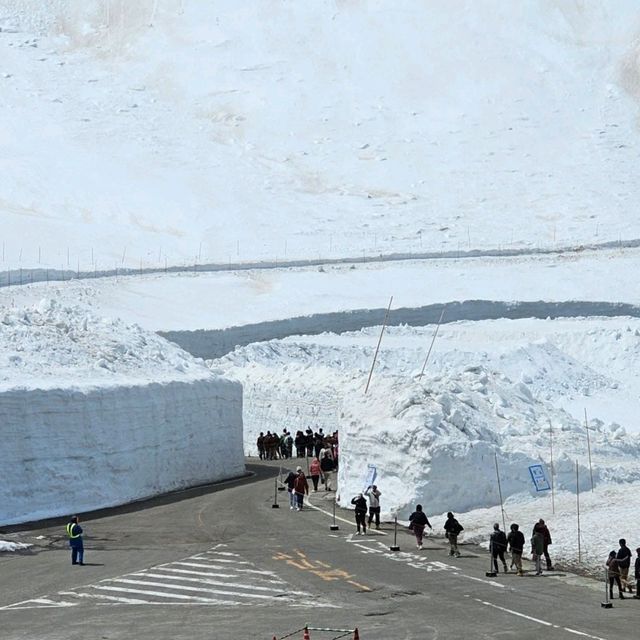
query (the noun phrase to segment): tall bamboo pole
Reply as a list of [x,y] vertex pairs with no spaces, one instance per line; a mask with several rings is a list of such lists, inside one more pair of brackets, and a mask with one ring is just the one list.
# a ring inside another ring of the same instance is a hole
[[553,515],[555,513],[555,495],[554,474],[553,451],[553,433],[551,420],[549,418],[549,429],[550,451],[550,464],[551,486],[552,510]]
[[498,465],[497,453],[494,453],[494,459],[496,472],[497,480],[499,495],[501,509],[503,524],[503,531],[506,531],[506,521],[505,514],[503,506],[503,500],[501,488],[501,484]]
[[591,491],[594,491],[593,473],[592,466],[592,460],[591,453],[589,428],[588,424],[587,413],[586,407],[584,410],[585,420],[585,427],[587,436],[588,452],[589,465],[590,473]]
[[577,528],[578,540],[577,538],[578,546],[578,562],[581,563],[581,540],[580,517],[580,499],[579,476],[579,469],[578,462],[576,459],[576,490],[577,512]]
[[382,327],[372,363],[367,382],[364,393],[366,394],[368,390],[377,358],[381,342],[386,326],[393,298],[391,295],[388,307],[386,311]]
[[447,306],[443,307],[443,308],[438,322],[428,351],[426,355],[424,363],[418,379],[421,379],[423,375],[431,353],[433,347],[441,324],[443,319],[446,307]]

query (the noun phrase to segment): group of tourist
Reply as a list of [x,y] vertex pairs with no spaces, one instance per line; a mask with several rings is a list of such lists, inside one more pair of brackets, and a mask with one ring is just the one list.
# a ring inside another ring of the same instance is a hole
[[338,431],[330,435],[326,435],[320,427],[315,433],[311,428],[307,428],[305,432],[298,430],[294,438],[285,427],[281,435],[270,431],[260,433],[257,439],[257,447],[259,459],[264,460],[289,459],[293,457],[294,445],[297,458],[313,457],[320,458],[321,451],[331,449],[332,457],[337,461],[338,451]]
[[[314,457],[309,466],[309,473],[313,486],[313,491],[317,492],[321,483],[324,487],[324,491],[333,491],[335,473],[337,469],[337,456],[334,456],[333,447],[330,445],[319,450],[318,457]],[[289,494],[290,509],[300,511],[303,509],[304,497],[309,494],[309,485],[306,476],[301,466],[297,466],[295,472],[290,471],[286,477],[284,483]]]

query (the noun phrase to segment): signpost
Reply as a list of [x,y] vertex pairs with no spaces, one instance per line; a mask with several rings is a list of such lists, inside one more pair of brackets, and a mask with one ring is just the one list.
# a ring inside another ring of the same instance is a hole
[[377,469],[376,465],[368,464],[366,477],[365,478],[363,491],[364,491],[374,484],[377,476]]
[[531,465],[528,467],[533,482],[537,492],[551,490],[551,487],[546,475],[544,467],[540,463],[535,465]]

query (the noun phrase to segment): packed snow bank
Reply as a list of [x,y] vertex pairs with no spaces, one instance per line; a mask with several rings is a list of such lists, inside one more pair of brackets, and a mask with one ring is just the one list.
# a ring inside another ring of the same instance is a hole
[[[629,547],[634,551],[640,545],[640,526],[637,515],[640,511],[640,482],[622,482],[597,485],[593,493],[589,490],[580,494],[580,558],[578,554],[578,526],[576,493],[563,491],[555,495],[555,514],[549,495],[541,499],[520,494],[506,500],[504,509],[507,529],[512,522],[519,523],[527,541],[526,553],[533,525],[538,519],[543,518],[551,530],[553,543],[549,551],[553,561],[565,568],[573,568],[589,572],[595,577],[602,579],[605,562],[610,551],[618,548],[618,539],[625,538]],[[465,528],[464,539],[471,542],[477,542],[488,548],[488,538],[494,522],[503,523],[500,507],[493,508],[472,510],[459,518]],[[437,532],[441,532],[445,517],[444,513],[432,518],[431,522]]]
[[96,317],[81,307],[62,307],[54,300],[45,300],[36,308],[5,311],[0,320],[0,438],[3,444],[2,473],[5,480],[0,485],[0,524],[8,524],[111,506],[181,488],[241,475],[244,471],[242,444],[242,391],[240,385],[215,376],[200,362],[156,335],[120,321]]
[[640,187],[630,176],[637,164],[638,33],[640,14],[636,0],[584,3],[478,1],[465,3],[397,1],[391,2],[257,2],[177,0],[83,0],[0,0],[0,119],[4,153],[0,161],[0,192],[7,265],[82,270],[202,262],[381,253],[503,246],[567,245],[640,237],[640,222],[635,213]]
[[[628,524],[631,513],[624,498],[640,480],[640,444],[635,417],[640,388],[640,321],[632,318],[494,320],[481,322],[458,322],[441,327],[424,376],[418,379],[435,327],[388,327],[367,396],[363,392],[380,328],[338,335],[299,336],[247,346],[209,364],[216,370],[242,382],[244,390],[245,450],[254,455],[258,431],[323,427],[325,432],[340,430],[339,498],[342,505],[363,489],[368,464],[376,464],[384,516],[406,518],[417,502],[421,502],[429,514],[487,508],[488,512],[472,511],[464,516],[467,535],[479,540],[499,518],[494,507],[499,501],[495,464],[497,460],[508,517],[526,528],[536,519],[552,515],[549,493],[536,495],[527,466],[540,463],[550,475],[550,426],[554,451],[554,479],[558,494],[557,513],[574,514],[576,493],[576,459],[583,496],[591,487],[584,411],[587,407],[595,490],[593,506],[605,514],[599,523],[595,514],[584,525],[595,529],[582,534],[593,550],[589,565],[595,572],[601,549],[596,543],[611,544],[600,528],[604,519]],[[572,522],[557,518],[558,550],[565,560],[572,560]],[[630,540],[634,539],[634,528],[620,525]]]
[[24,550],[34,545],[24,543],[19,543],[0,540],[0,552],[13,552],[21,550]]

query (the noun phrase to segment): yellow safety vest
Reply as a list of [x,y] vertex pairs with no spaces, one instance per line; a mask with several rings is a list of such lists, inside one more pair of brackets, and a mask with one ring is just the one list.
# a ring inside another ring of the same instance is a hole
[[76,534],[73,533],[73,528],[78,523],[70,523],[66,525],[66,530],[69,538],[72,539],[78,538],[82,535],[80,533]]

